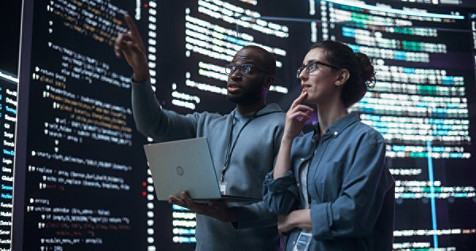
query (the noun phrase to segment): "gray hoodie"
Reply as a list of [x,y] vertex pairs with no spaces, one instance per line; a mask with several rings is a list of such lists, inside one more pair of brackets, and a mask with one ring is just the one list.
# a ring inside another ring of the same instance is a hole
[[[231,113],[224,115],[206,112],[183,115],[161,108],[149,84],[133,83],[132,90],[132,104],[134,117],[137,128],[142,134],[151,137],[160,142],[197,137],[207,137],[217,175],[221,177],[227,154],[229,157],[229,164],[224,174],[224,180],[227,185],[227,195],[262,198],[262,184],[267,172],[272,171],[284,129],[285,113],[275,104],[269,104],[254,114],[241,115],[235,108]],[[196,250],[274,250],[277,244],[278,236],[276,225],[276,217],[268,211],[263,202],[251,204],[237,203],[228,205],[235,207],[238,213],[238,222],[233,224],[220,221],[204,215],[197,215],[197,222],[196,233],[197,245]]]

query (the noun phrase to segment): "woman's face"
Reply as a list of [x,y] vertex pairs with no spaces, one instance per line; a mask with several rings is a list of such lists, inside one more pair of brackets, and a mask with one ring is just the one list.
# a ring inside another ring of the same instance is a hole
[[314,48],[307,53],[303,61],[302,65],[304,68],[299,75],[301,82],[302,90],[308,93],[307,97],[306,97],[304,102],[316,104],[324,103],[334,98],[340,98],[340,88],[335,84],[338,77],[337,70],[333,69],[325,57],[325,53],[324,49],[318,48]]

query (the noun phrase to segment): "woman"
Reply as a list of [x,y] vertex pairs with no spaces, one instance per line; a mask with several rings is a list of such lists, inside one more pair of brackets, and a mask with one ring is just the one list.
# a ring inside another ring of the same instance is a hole
[[[266,178],[264,187],[265,201],[272,212],[278,215],[278,230],[283,234],[289,234],[286,250],[391,250],[393,238],[394,192],[394,181],[384,163],[385,149],[384,139],[377,131],[360,122],[359,115],[355,113],[348,113],[348,108],[361,99],[367,91],[367,84],[374,78],[374,70],[368,57],[361,53],[354,54],[349,47],[339,42],[331,41],[323,41],[312,46],[303,61],[303,65],[298,70],[298,76],[301,80],[302,93],[293,103],[287,113],[284,133],[274,169]],[[299,137],[300,132],[314,110],[300,102],[312,103],[317,106],[318,123],[312,132]]]

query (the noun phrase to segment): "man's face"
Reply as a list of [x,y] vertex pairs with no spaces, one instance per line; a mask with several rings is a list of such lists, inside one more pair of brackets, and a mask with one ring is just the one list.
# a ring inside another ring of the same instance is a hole
[[[236,53],[231,63],[236,69],[229,74],[227,85],[227,96],[229,100],[237,104],[246,105],[252,104],[264,100],[265,84],[269,75],[261,70],[261,69],[265,68],[262,57],[259,52],[250,48],[243,48]],[[244,65],[248,65],[253,66],[247,75],[241,68]]]

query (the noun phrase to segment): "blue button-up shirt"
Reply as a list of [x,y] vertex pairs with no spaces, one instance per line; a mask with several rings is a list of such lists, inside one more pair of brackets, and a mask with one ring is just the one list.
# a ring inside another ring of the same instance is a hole
[[[394,197],[394,180],[385,165],[385,146],[383,137],[376,131],[370,127],[360,122],[359,115],[355,113],[351,113],[331,126],[320,139],[318,130],[294,139],[291,152],[291,169],[285,177],[274,180],[272,173],[268,174],[264,184],[264,198],[270,210],[279,215],[288,215],[292,210],[301,209],[299,182],[299,167],[305,163],[310,161],[307,183],[307,190],[311,204],[312,240],[308,250],[391,250],[393,241]],[[294,229],[290,234],[287,244],[287,250],[292,250],[301,229]]]

